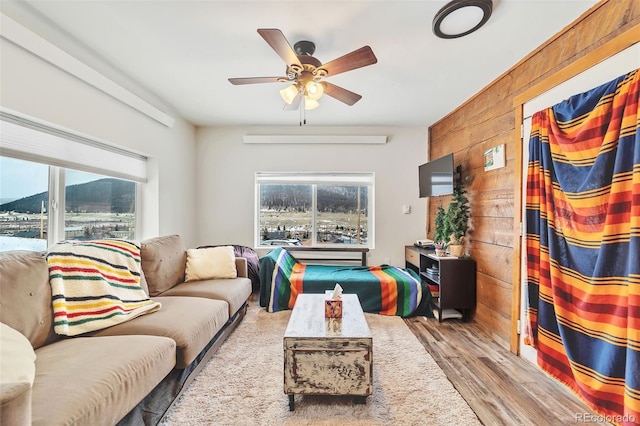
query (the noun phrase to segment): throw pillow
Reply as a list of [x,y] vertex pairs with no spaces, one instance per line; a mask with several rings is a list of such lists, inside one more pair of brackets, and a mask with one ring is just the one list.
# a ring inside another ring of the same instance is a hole
[[223,246],[203,249],[191,249],[187,250],[186,272],[185,270],[186,281],[223,278],[237,278],[237,273],[235,259],[235,255],[233,246]]
[[36,355],[28,339],[16,330],[3,323],[0,323],[0,371],[3,373],[1,378],[3,383],[19,382],[25,382],[32,385],[35,378],[35,365]]

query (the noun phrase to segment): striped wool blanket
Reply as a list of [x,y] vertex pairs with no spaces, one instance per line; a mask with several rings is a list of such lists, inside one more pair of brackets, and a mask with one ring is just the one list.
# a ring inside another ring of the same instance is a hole
[[576,392],[602,419],[618,425],[640,425],[640,68],[591,90],[577,95],[533,115],[529,154],[526,213],[527,280],[529,301],[528,311],[529,323],[527,342],[537,348],[537,360],[541,368]]
[[72,336],[112,326],[160,309],[160,303],[152,301],[140,285],[141,273],[140,247],[134,242],[112,239],[79,242],[67,241],[55,244],[48,250],[47,257],[54,315],[54,329],[57,334]]
[[293,308],[299,293],[323,293],[334,288],[338,282],[345,293],[357,293],[364,312],[406,317],[418,314],[427,315],[425,307],[428,302],[429,291],[413,271],[388,265],[372,266],[350,266],[312,265],[300,263],[288,252],[281,248],[277,248],[261,259],[260,269],[261,277],[261,292],[269,293],[267,311],[274,312]]

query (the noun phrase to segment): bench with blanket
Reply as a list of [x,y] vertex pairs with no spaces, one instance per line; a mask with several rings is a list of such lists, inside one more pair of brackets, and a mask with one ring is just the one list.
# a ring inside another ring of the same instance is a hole
[[354,266],[314,265],[301,263],[293,255],[283,248],[276,248],[260,260],[261,306],[266,307],[269,313],[292,308],[299,293],[323,293],[334,288],[336,283],[340,284],[344,292],[357,294],[365,312],[406,317],[417,315],[430,315],[429,309],[430,293],[427,287],[413,271],[388,265],[372,266]]

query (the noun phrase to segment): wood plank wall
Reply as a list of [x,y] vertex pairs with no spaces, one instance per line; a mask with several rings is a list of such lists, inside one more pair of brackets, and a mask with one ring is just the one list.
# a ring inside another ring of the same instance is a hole
[[[512,268],[520,266],[514,264],[514,196],[521,197],[514,193],[515,167],[514,123],[515,117],[513,102],[515,96],[579,59],[606,42],[634,27],[640,31],[640,0],[605,0],[592,8],[557,35],[541,46],[469,100],[429,128],[429,155],[432,160],[453,152],[455,164],[462,164],[463,179],[470,179],[466,184],[471,207],[471,219],[466,250],[477,261],[477,305],[473,319],[486,328],[498,342],[506,348],[510,348],[512,320]],[[501,144],[506,146],[506,168],[484,172],[484,151]],[[430,199],[427,220],[428,234],[432,239],[436,209],[439,204],[447,205],[450,197],[435,197]]]

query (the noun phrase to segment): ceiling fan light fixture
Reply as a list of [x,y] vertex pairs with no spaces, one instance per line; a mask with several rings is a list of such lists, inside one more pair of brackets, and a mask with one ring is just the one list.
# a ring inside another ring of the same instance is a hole
[[286,103],[290,105],[298,94],[298,89],[297,85],[293,84],[288,86],[284,89],[280,90],[280,94],[282,98]]
[[440,38],[449,39],[462,37],[476,31],[488,21],[492,13],[493,4],[492,0],[453,0],[440,9],[434,17],[432,29],[435,35]]
[[318,100],[323,95],[324,91],[324,86],[319,82],[311,80],[306,83],[305,88],[307,97],[312,100]]
[[315,100],[307,96],[305,96],[304,99],[304,109],[307,110],[312,110],[318,107],[319,105],[319,103]]

